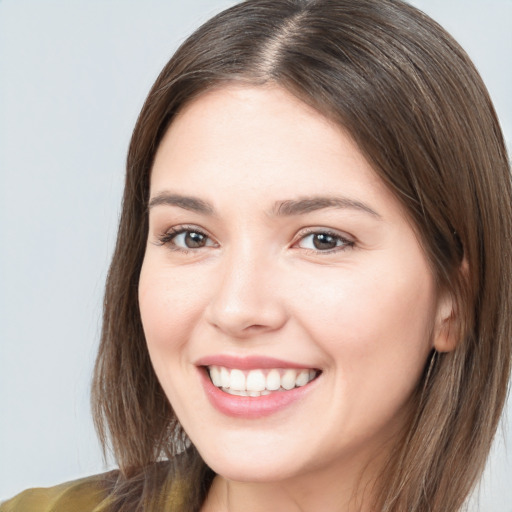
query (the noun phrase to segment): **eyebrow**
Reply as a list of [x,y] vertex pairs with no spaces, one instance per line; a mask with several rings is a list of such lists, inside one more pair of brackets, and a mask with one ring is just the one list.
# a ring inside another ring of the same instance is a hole
[[164,192],[157,195],[150,200],[148,205],[148,209],[161,205],[174,206],[205,215],[214,216],[214,209],[211,204],[201,199],[190,196],[185,196],[178,194],[173,194]]
[[327,208],[350,209],[361,211],[381,220],[382,216],[369,206],[363,202],[345,197],[333,196],[315,196],[313,197],[308,197],[295,200],[288,200],[277,203],[272,210],[272,213],[277,216],[285,216],[302,215],[314,211]]
[[[277,201],[270,210],[270,215],[280,217],[294,216],[306,214],[314,211],[328,208],[349,209],[364,212],[378,219],[382,219],[381,215],[363,202],[345,197],[335,196],[313,196],[293,200]],[[210,216],[215,216],[215,210],[213,206],[207,201],[194,197],[171,193],[164,192],[158,194],[149,201],[148,209],[161,205],[174,206],[198,213]]]

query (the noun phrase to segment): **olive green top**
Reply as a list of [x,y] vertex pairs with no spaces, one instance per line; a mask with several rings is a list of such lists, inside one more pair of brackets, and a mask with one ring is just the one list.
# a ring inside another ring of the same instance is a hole
[[69,482],[48,488],[37,488],[25,490],[10,500],[0,505],[0,512],[99,512],[103,510],[108,500],[108,493],[100,475]]
[[[105,474],[97,475],[65,483],[49,488],[36,488],[25,490],[13,498],[0,504],[0,512],[108,512],[108,507],[111,502],[110,493],[113,472]],[[184,485],[170,485],[164,499],[158,500],[161,504],[165,503],[163,510],[171,512],[175,510],[182,510],[185,493]]]

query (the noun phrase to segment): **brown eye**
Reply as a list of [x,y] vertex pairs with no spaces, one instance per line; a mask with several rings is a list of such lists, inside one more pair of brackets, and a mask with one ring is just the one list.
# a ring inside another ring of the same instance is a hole
[[327,250],[335,248],[338,244],[339,238],[329,234],[322,233],[312,235],[312,242],[314,247],[319,250]]
[[353,246],[354,242],[350,241],[335,233],[325,232],[320,231],[315,233],[310,233],[302,237],[302,238],[297,245],[301,248],[322,252],[327,252],[333,250],[342,250]]
[[215,242],[206,234],[198,230],[194,229],[180,228],[182,229],[173,229],[169,232],[163,235],[160,239],[160,243],[167,246],[171,249],[179,251],[183,251],[196,249],[200,249],[204,247],[212,247],[216,246]]
[[184,233],[184,245],[188,248],[200,248],[205,246],[208,239],[209,238],[201,233],[192,231],[188,231]]

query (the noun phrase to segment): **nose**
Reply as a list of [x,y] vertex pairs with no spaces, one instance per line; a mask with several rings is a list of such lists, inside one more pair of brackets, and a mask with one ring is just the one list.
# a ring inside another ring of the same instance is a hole
[[206,314],[209,323],[230,337],[240,339],[278,330],[287,322],[287,313],[280,286],[279,271],[275,264],[267,257],[242,253],[226,259],[223,263],[211,301],[207,307]]

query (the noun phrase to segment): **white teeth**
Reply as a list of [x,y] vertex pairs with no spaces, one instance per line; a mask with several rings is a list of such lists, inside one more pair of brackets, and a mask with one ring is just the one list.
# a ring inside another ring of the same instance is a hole
[[258,370],[253,370],[248,373],[246,381],[246,390],[256,392],[263,391],[266,387],[266,380],[264,375],[262,371]]
[[313,369],[277,369],[264,370],[258,369],[245,371],[212,365],[208,367],[209,374],[213,384],[217,387],[232,395],[256,397],[269,394],[273,391],[282,391],[304,386],[316,377],[317,371]]
[[247,391],[243,391],[232,389],[226,389],[225,391],[230,394],[232,395],[241,396],[248,396],[248,395]]
[[266,389],[269,390],[273,391],[278,390],[281,386],[281,377],[279,371],[276,369],[272,369],[268,374],[266,380]]
[[296,371],[292,369],[287,369],[281,379],[281,384],[284,389],[289,390],[295,387],[295,384],[297,373]]
[[232,369],[230,377],[230,383],[229,387],[231,390],[244,391],[246,390],[246,378],[243,372],[237,369]]
[[306,385],[309,381],[309,370],[302,370],[298,375],[295,383],[298,387]]
[[216,387],[221,387],[222,384],[221,379],[219,367],[213,366],[210,369],[210,376],[213,383]]
[[230,372],[224,367],[220,367],[220,373],[221,387],[225,388],[229,388],[230,386]]

